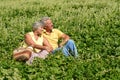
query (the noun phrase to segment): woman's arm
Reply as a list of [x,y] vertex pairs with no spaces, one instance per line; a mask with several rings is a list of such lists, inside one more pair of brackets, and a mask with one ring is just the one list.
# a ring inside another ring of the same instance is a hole
[[27,33],[25,36],[25,43],[30,46],[34,48],[35,48],[43,50],[45,49],[46,51],[47,48],[48,47],[36,44],[35,43],[32,39],[32,37]]
[[43,41],[43,45],[47,47],[48,51],[50,52],[54,49],[52,47],[46,38],[44,36]]

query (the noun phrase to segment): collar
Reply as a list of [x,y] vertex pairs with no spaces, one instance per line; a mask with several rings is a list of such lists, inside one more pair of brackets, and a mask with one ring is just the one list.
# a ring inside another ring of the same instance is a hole
[[[43,32],[44,33],[48,35],[49,34],[51,33],[49,33],[44,29]],[[53,28],[51,34],[54,30]]]

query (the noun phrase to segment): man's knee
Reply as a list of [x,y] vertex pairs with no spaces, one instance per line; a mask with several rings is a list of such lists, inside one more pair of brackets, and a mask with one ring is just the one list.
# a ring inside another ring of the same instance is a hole
[[67,43],[70,44],[74,44],[74,42],[71,38],[70,41],[69,39]]

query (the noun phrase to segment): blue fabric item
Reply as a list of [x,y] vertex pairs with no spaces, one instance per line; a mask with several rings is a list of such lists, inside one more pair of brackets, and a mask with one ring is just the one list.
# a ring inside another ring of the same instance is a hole
[[69,39],[71,40],[66,41],[68,42],[61,48],[58,48],[52,51],[53,55],[56,51],[58,51],[62,49],[62,53],[63,52],[65,56],[70,56],[71,55],[75,57],[79,56],[78,55],[77,49],[73,40]]

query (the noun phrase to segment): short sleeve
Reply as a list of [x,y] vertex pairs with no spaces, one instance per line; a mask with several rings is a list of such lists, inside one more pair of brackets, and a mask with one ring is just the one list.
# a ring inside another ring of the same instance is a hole
[[56,30],[57,35],[58,33],[58,38],[60,38],[64,33],[61,31],[57,29]]

